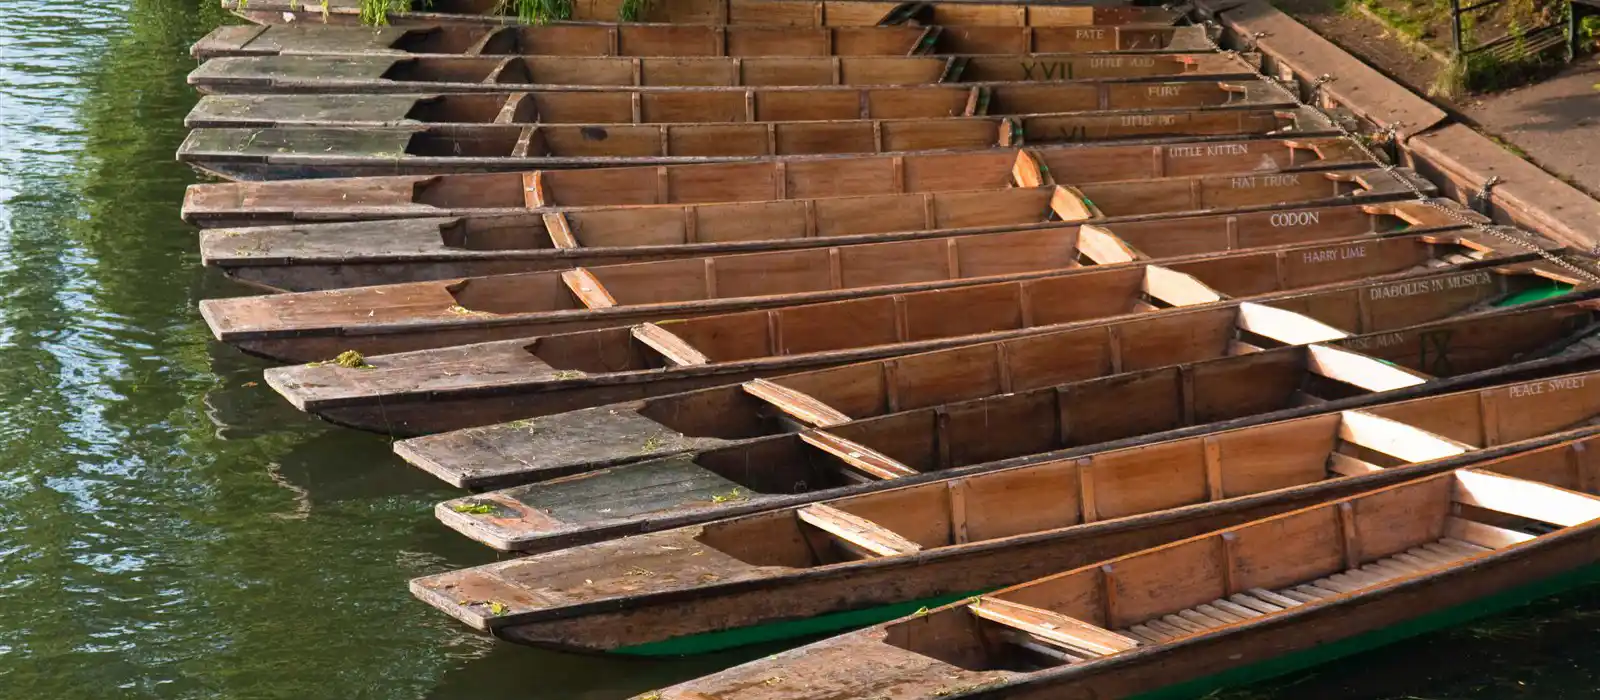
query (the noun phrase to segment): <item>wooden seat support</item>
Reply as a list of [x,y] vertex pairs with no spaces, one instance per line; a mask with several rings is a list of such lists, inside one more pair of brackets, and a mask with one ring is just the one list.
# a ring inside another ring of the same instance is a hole
[[807,443],[829,453],[843,462],[848,466],[865,474],[884,480],[916,475],[917,471],[866,446],[820,430],[801,432],[799,437]]
[[617,305],[615,300],[600,281],[587,268],[578,267],[573,269],[562,272],[560,276],[565,285],[569,290],[586,308],[597,309],[613,307]]
[[745,392],[764,401],[788,416],[809,426],[825,428],[850,422],[850,417],[817,399],[797,390],[763,379],[756,379],[744,383],[742,387]]
[[1215,302],[1223,300],[1224,296],[1191,275],[1156,265],[1147,265],[1145,269],[1142,291],[1153,298],[1174,306],[1188,306]]
[[662,355],[669,363],[679,366],[703,365],[709,363],[709,358],[673,333],[653,323],[644,323],[632,328],[631,332],[633,337]]
[[1475,448],[1469,445],[1396,421],[1361,411],[1345,411],[1341,415],[1338,437],[1342,440],[1410,462],[1420,462],[1462,454]]
[[1056,612],[995,598],[984,597],[968,605],[969,610],[976,616],[1023,632],[1038,640],[1064,649],[1071,653],[1087,656],[1103,656],[1135,648],[1140,644],[1137,640]]
[[1077,248],[1079,252],[1085,257],[1097,264],[1109,264],[1135,261],[1147,257],[1111,231],[1096,225],[1084,224],[1079,227]]
[[1100,215],[1092,203],[1079,191],[1075,188],[1062,185],[1056,185],[1050,201],[1051,211],[1059,217],[1063,222],[1072,223],[1080,222],[1096,218]]
[[571,249],[579,247],[571,231],[570,224],[564,213],[549,213],[542,216],[545,227],[554,247],[560,249]]
[[1236,326],[1240,329],[1290,345],[1324,342],[1349,337],[1349,333],[1298,313],[1250,302],[1245,302],[1238,305]]
[[911,554],[921,551],[921,546],[869,520],[818,502],[797,510],[797,517],[802,521],[827,533],[843,546],[860,556],[867,558]]
[[1358,353],[1338,347],[1314,344],[1307,347],[1309,358],[1309,369],[1316,374],[1372,391],[1387,391],[1422,384],[1430,378],[1426,375]]

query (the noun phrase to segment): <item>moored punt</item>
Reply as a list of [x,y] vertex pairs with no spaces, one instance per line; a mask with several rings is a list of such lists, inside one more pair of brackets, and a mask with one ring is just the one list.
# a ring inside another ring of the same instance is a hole
[[[868,408],[860,421],[778,379],[739,387],[770,407],[737,425],[746,434],[723,445],[445,502],[435,510],[441,521],[476,540],[502,550],[538,551],[862,493],[1074,457],[1108,447],[1122,447],[1341,410],[1600,364],[1592,346],[1596,305],[1588,293],[1586,300],[1450,318],[1439,322],[1350,337],[1270,308],[1244,307],[1233,320],[1237,327],[1264,327],[1261,317],[1280,312],[1273,330],[1301,333],[1290,340],[1331,338],[1308,345],[1256,350],[1209,338],[1182,344],[1180,330],[1228,331],[1227,318],[1190,319],[1189,329],[1154,326],[1162,335],[1145,343],[1118,341],[1143,354],[1134,369],[1090,365],[1107,346],[1102,338],[1055,338],[1052,346],[1079,353],[1065,362],[1037,361],[1018,389],[962,398],[961,387],[924,383],[921,407]],[[1350,348],[1398,339],[1416,349],[1456,332],[1487,347],[1450,351],[1458,362],[1432,362],[1420,353],[1389,352],[1398,362]],[[537,441],[562,446],[531,464],[550,463],[581,450],[586,432],[568,439],[542,432],[561,421],[534,421],[520,424],[530,437],[510,439],[514,447]],[[723,407],[687,404],[699,416],[747,401],[731,393],[701,391],[676,403],[728,400]],[[873,367],[854,368],[868,390],[845,398],[858,405],[887,394],[882,381],[864,377]],[[1498,344],[1496,323],[1530,335]],[[624,423],[625,416],[588,425],[593,434]],[[520,475],[537,478],[562,474],[557,468],[535,473],[529,466]],[[625,444],[634,446],[644,421],[635,421]],[[1551,345],[1580,351],[1549,359]],[[678,425],[692,425],[695,415],[665,417]],[[417,453],[408,444],[396,450],[416,464]],[[762,424],[786,423],[759,439]],[[486,472],[509,474],[509,468],[492,466]],[[911,370],[934,366],[923,357]],[[672,434],[663,432],[655,440],[670,443]],[[695,435],[713,435],[723,424]]]
[[[1089,27],[1144,23],[1172,24],[1186,15],[1187,7],[1132,6],[1122,2],[1078,2],[1055,6],[1032,3],[981,3],[973,2],[903,3],[826,0],[677,0],[647,3],[628,19],[642,22],[715,25],[774,25],[794,27],[842,26],[859,27],[907,24],[1031,27]],[[290,23],[360,24],[360,0],[328,0],[307,5],[301,0],[220,0],[224,8],[252,21],[267,24]],[[413,0],[410,12],[388,12],[387,23],[396,25],[471,24],[506,24],[516,21],[516,13],[497,0]],[[568,22],[613,22],[622,17],[625,0],[601,0],[573,4]]]
[[[891,194],[998,188],[1014,183],[1020,148],[967,152],[914,154],[899,156],[856,155],[802,156],[737,163],[709,163],[497,173],[483,173],[289,181],[193,184],[187,188],[183,210],[184,221],[201,226],[257,226],[266,224],[519,213],[531,208],[678,204]],[[1330,167],[1366,161],[1343,139],[1307,137],[1291,139],[1247,138],[1190,143],[1044,145],[1027,148],[1044,182],[1055,183],[1049,173],[1067,172],[1071,184],[1179,176]]]
[[636,124],[723,123],[928,118],[959,116],[999,116],[1088,111],[1214,107],[1294,107],[1289,94],[1261,80],[1212,81],[1005,83],[978,86],[922,85],[875,87],[752,88],[741,90],[688,88],[672,91],[571,91],[356,95],[316,94],[264,95],[234,94],[204,96],[186,118],[187,127],[416,126],[427,124]]
[[[1232,255],[1171,266],[1129,264],[1056,277],[890,295],[523,339],[499,341],[374,357],[357,369],[326,362],[266,369],[265,381],[298,408],[338,424],[395,434],[419,434],[496,423],[814,368],[1027,335],[1156,310],[1154,305],[1206,307],[1239,303],[1223,297],[1267,299],[1308,286],[1356,280],[1412,267],[1387,254],[1310,264],[1294,256],[1282,264],[1273,253]],[[1496,285],[1496,275],[1479,269],[1454,284]],[[1375,253],[1388,247],[1389,239],[1367,244]]]
[[[1600,428],[1583,425],[1600,415],[1600,375],[1570,375],[1283,421],[934,482],[593,544],[413,580],[413,594],[471,625],[511,641],[563,649],[665,653],[711,650],[781,634],[800,620],[826,631],[826,621],[852,612],[857,625],[910,612],[904,606],[935,605],[1111,557],[1406,480],[1472,461],[1481,447],[1505,446],[1491,456],[1535,444],[1492,463],[1592,490],[1600,465],[1584,457],[1588,447],[1600,447]],[[1149,618],[1134,611],[1151,596],[1175,595],[1170,613],[1193,606],[1227,624],[1251,617],[1225,601],[1261,584],[1250,572],[1273,568],[1254,547],[1275,538],[1207,542],[1205,566],[1171,565],[1158,592],[1119,591],[1111,597],[1113,628],[1122,631]],[[1346,526],[1363,535],[1344,552],[1335,545],[1329,555],[1364,582],[1363,566],[1382,556],[1398,528],[1373,526],[1363,518],[1395,509],[1404,515],[1406,502],[1391,501],[1346,512]],[[1215,572],[1217,564],[1233,568],[1240,587],[1216,590],[1217,581],[1205,580],[1205,596],[1190,600],[1182,591],[1200,571]],[[1548,386],[1576,394],[1546,413],[1536,396],[1516,396],[1519,389]],[[1156,570],[1113,564],[1107,579],[1120,587]],[[1537,418],[1489,416],[1478,404],[1484,399],[1499,407],[1541,413]],[[1453,436],[1428,429],[1442,412],[1461,427]],[[984,598],[1039,605],[1048,596],[1009,596],[1004,590]],[[1053,591],[1056,601],[1087,593],[1078,586]],[[1587,499],[1584,520],[1600,516],[1600,500]],[[1310,532],[1289,530],[1278,538],[1324,540]],[[1335,575],[1327,586],[1342,594],[1350,576]],[[1506,431],[1500,441],[1480,441],[1484,428]],[[1508,496],[1515,491],[1490,479],[1482,486]],[[833,693],[810,683],[811,698]],[[1556,437],[1578,437],[1580,447]]]
[[[761,446],[747,443],[811,428],[835,429],[857,422],[850,439],[869,445],[893,445],[944,416],[1007,415],[1005,405],[1027,406],[1042,391],[1057,391],[1062,417],[1037,422],[1072,430],[1041,448],[1034,436],[1020,442],[1036,451],[1074,448],[1164,431],[1191,431],[1207,422],[1258,420],[1355,404],[1308,401],[1310,396],[1342,384],[1313,379],[1319,368],[1297,365],[1300,356],[1256,352],[1258,348],[1318,342],[1438,377],[1470,374],[1537,357],[1546,343],[1554,345],[1590,316],[1593,301],[1530,303],[1528,299],[1561,294],[1565,288],[1523,274],[1484,283],[1483,276],[1451,273],[1396,285],[1370,286],[1196,313],[1136,317],[1037,335],[857,363],[411,439],[396,443],[395,451],[412,464],[456,486],[484,490],[677,455],[714,471],[747,455],[766,462]],[[501,549],[543,545],[537,517],[499,520],[492,526],[440,510],[447,522]],[[767,494],[741,483],[746,496],[733,504],[696,504],[705,520],[747,508],[774,507],[837,485],[818,483]],[[1262,384],[1247,379],[1203,402],[1197,389],[1211,387],[1233,367],[1254,372],[1255,362],[1289,361],[1290,376],[1260,370]],[[634,521],[683,514],[687,501],[669,503],[660,514],[638,509]],[[1134,409],[1092,415],[1100,400],[1122,405],[1123,392]],[[529,502],[516,508],[538,508],[540,489],[528,489]],[[518,504],[522,490],[505,491],[501,501]],[[1480,315],[1498,305],[1512,305],[1514,310]],[[919,411],[920,415],[878,420],[885,415]],[[984,401],[1007,393],[1022,397]],[[1306,381],[1292,381],[1297,367]],[[1323,398],[1345,401],[1337,391]],[[701,474],[680,462],[676,469]],[[1015,429],[1002,421],[996,432]]]
[[193,45],[191,55],[202,60],[227,56],[370,54],[395,55],[465,55],[682,56],[895,56],[952,54],[956,55],[1107,52],[1198,52],[1212,49],[1203,27],[1165,24],[1095,26],[940,26],[900,25],[849,27],[802,27],[746,25],[602,24],[598,23],[501,26],[444,24],[373,28],[319,24],[221,26]]
[[[738,252],[738,242],[772,248],[815,248],[1059,227],[1049,222],[1107,222],[1172,217],[1188,212],[1216,212],[1208,217],[1172,221],[1174,239],[1180,231],[1202,235],[1233,231],[1234,237],[1190,251],[1235,249],[1241,228],[1245,238],[1261,238],[1255,231],[1320,229],[1326,213],[1331,230],[1356,236],[1368,230],[1350,230],[1372,221],[1392,230],[1397,225],[1452,220],[1416,202],[1376,205],[1370,210],[1349,209],[1346,203],[1390,200],[1405,189],[1381,172],[1336,170],[1180,177],[1087,184],[1077,187],[1043,185],[1005,189],[652,207],[623,206],[504,217],[364,223],[202,232],[202,254],[206,264],[227,268],[236,279],[275,290],[327,289],[469,275],[571,268],[581,260],[713,248],[712,252]],[[1376,221],[1369,214],[1395,213],[1393,217]],[[1327,205],[1347,207],[1339,212],[1319,211]],[[1284,243],[1307,239],[1285,236]]]
[[518,86],[530,89],[601,90],[622,87],[661,90],[695,87],[951,84],[1036,81],[1172,78],[1203,79],[1249,78],[1258,75],[1258,59],[1219,53],[1131,55],[1109,54],[1028,54],[1015,56],[789,57],[643,57],[534,56],[502,57],[397,57],[370,55],[233,57],[208,60],[189,74],[187,83],[204,93],[373,93],[396,92],[495,92]]
[[[631,323],[859,296],[1069,274],[1083,267],[1076,259],[1117,263],[1149,260],[1106,229],[1036,226],[1020,231],[1003,227],[1046,223],[1052,218],[1070,223],[1107,219],[1105,212],[1134,211],[1153,217],[1172,207],[1226,212],[1247,207],[1329,204],[1385,194],[1351,187],[1350,171],[1313,172],[1264,176],[1252,188],[1239,185],[1240,176],[1217,176],[1103,184],[1113,191],[1096,205],[1090,194],[1063,186],[784,202],[811,205],[785,220],[744,204],[700,205],[697,210],[723,209],[739,235],[748,233],[748,221],[761,220],[781,234],[786,223],[796,238],[809,230],[851,233],[875,231],[948,232],[948,237],[787,251],[436,281],[397,286],[376,286],[202,302],[201,309],[216,336],[255,354],[288,361],[309,361],[352,349],[371,355]],[[1489,236],[1445,234],[1376,242],[1367,254],[1374,269],[1389,273],[1454,253],[1465,253],[1453,262],[1527,253]],[[655,216],[656,227],[635,216],[632,226],[657,233],[687,220],[676,207],[642,209]],[[1233,248],[1226,236],[1229,220],[1211,218],[1213,246],[1202,246],[1195,255]],[[552,228],[571,230],[571,220],[559,217]],[[1326,240],[1313,234],[1298,242]],[[957,234],[989,228],[970,237]]]
[[612,125],[476,125],[370,129],[350,128],[195,129],[179,148],[178,159],[201,171],[229,179],[251,180],[472,172],[531,169],[766,160],[773,156],[974,150],[1053,143],[1066,144],[1155,137],[1240,136],[1291,132],[1298,136],[1329,136],[1333,125],[1310,108],[1201,108],[1191,109],[947,118],[699,124]]
[[1181,684],[1195,696],[1227,682],[1228,672],[1271,661],[1278,673],[1445,626],[1593,579],[1600,552],[1600,501],[1584,481],[1593,476],[1583,456],[1600,444],[1589,441],[1552,446],[1231,527],[1098,562],[779,654],[643,696],[665,700],[847,697],[863,689],[894,698],[1124,698]]

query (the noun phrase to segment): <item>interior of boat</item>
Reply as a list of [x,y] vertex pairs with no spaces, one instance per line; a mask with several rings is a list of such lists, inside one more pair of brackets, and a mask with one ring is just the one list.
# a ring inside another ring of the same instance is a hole
[[1158,645],[1264,620],[1307,605],[1334,604],[1410,580],[1437,575],[1459,565],[1600,517],[1600,499],[1560,487],[1475,468],[1442,474],[1154,548],[975,598],[968,602],[890,624],[885,642],[971,670],[999,669],[1029,671],[1071,665],[1146,646]]

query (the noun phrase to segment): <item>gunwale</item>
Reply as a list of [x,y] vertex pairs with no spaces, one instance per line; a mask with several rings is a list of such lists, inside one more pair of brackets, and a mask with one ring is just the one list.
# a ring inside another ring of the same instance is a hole
[[231,25],[216,28],[191,46],[191,57],[202,60],[226,56],[371,54],[392,55],[442,55],[744,56],[1014,55],[1028,53],[1153,53],[1210,50],[1204,26],[1151,23],[1103,26],[1014,27],[970,25],[881,25],[865,27],[799,27],[748,25],[690,25],[663,23],[604,23],[492,26],[442,23],[368,28],[334,24]]
[[[275,367],[265,371],[265,381],[296,407],[334,423],[392,434],[418,434],[499,422],[767,376],[782,372],[1031,335],[1123,318],[1131,312],[1114,309],[1088,312],[1089,320],[1070,316],[1099,303],[1097,294],[1120,295],[1111,275],[1129,276],[1122,284],[1142,285],[1152,279],[1148,266],[1101,270],[1062,278],[1001,283],[705,317],[654,326],[647,341],[630,329],[607,329],[529,339],[490,342],[371,358],[375,369],[348,370],[328,365]],[[700,352],[687,343],[690,357],[675,359],[670,366],[624,369],[625,364],[668,353],[654,338],[679,339],[686,330],[705,331],[732,323],[752,330],[755,343],[739,350],[751,356],[698,365],[692,356]],[[940,318],[939,323],[983,323],[976,333],[860,347],[884,318],[885,309],[862,315],[865,306],[901,307],[909,315],[912,305],[934,304],[923,318]],[[854,323],[848,336],[855,348],[765,355],[775,331],[781,334],[788,313],[801,320],[819,312],[829,319],[842,312]],[[1014,304],[1025,288],[1031,300],[1049,290],[1079,304],[1023,306],[1062,315],[1056,318],[1022,317],[1016,305],[1003,318],[987,313],[954,317],[930,310],[946,304],[968,304],[967,296],[987,297],[989,310],[998,296],[1001,308]],[[1171,281],[1179,295],[1196,294],[1191,305],[1155,313],[1198,311],[1296,296],[1308,289],[1278,291],[1218,301],[1185,278],[1156,273],[1162,286]],[[1400,284],[1418,275],[1401,274],[1324,284],[1322,291]],[[1568,275],[1536,262],[1499,268],[1507,274],[1522,272],[1577,285]],[[622,347],[602,340],[627,343],[628,358],[603,358],[595,350]],[[1494,285],[1493,267],[1461,273]],[[603,360],[605,372],[587,372],[577,369]],[[1234,264],[1238,261],[1214,259],[1189,265]]]
[[[470,125],[359,130],[335,128],[193,129],[178,150],[179,160],[202,172],[230,180],[345,177],[584,167],[759,161],[779,157],[872,153],[908,155],[1055,143],[1115,142],[1130,145],[1188,135],[1196,142],[1289,132],[1301,137],[1329,136],[1334,132],[1320,112],[1305,107],[1292,110],[1244,107],[1145,111],[1134,114],[1084,112],[993,117],[979,116],[929,119],[648,125]],[[564,151],[567,155],[529,155],[536,148]],[[341,148],[369,153],[340,153]],[[474,137],[465,142],[457,132]]]
[[[187,223],[210,227],[522,213],[546,207],[685,204],[807,197],[931,192],[999,186],[1015,181],[1014,164],[1024,147],[892,156],[852,154],[756,159],[741,163],[710,163],[559,170],[395,176],[297,181],[203,183],[187,187],[182,216]],[[1343,139],[1316,137],[1248,138],[1194,142],[1182,139],[1134,144],[1041,145],[1024,148],[1051,184],[1050,172],[1071,172],[1071,184],[1242,171],[1238,156],[1269,162],[1279,171],[1319,165],[1329,168],[1359,158]]]
[[620,89],[643,91],[673,91],[687,87],[709,90],[736,90],[759,86],[779,90],[828,85],[868,86],[934,83],[968,85],[1043,82],[1249,79],[1259,75],[1259,57],[1211,52],[1171,54],[1068,54],[800,57],[605,57],[583,56],[440,57],[355,54],[323,56],[288,55],[225,57],[207,60],[187,75],[187,84],[204,94],[271,93],[495,92],[513,88],[543,91],[606,91]]
[[[793,433],[809,427],[843,426],[899,413],[922,411],[1030,390],[1060,382],[1097,380],[1121,373],[1132,387],[1182,364],[1250,350],[1229,344],[1193,351],[1165,346],[1141,351],[1121,339],[1141,337],[1140,328],[1158,338],[1173,336],[1193,345],[1195,338],[1215,336],[1205,329],[1209,315],[1192,315],[1187,322],[1194,328],[1176,331],[1185,322],[1135,317],[1090,328],[1044,333],[1021,340],[994,341],[768,377],[764,383],[827,420],[787,414],[778,402],[757,397],[745,382],[397,441],[394,451],[406,461],[452,485],[473,490],[496,489],[678,455],[690,456]],[[1322,335],[1282,337],[1302,341],[1315,339],[1442,377],[1477,368],[1489,360],[1478,358],[1473,349],[1422,338],[1441,327],[1470,328],[1481,320],[1461,317],[1485,302],[1475,295],[1462,298],[1442,287],[1403,307],[1390,304],[1388,312],[1369,304],[1353,313],[1332,313],[1330,303],[1304,298],[1272,306],[1309,319],[1300,323]],[[1522,310],[1539,319],[1546,303],[1524,304],[1492,314],[1494,318],[1517,323]],[[1570,292],[1550,302],[1554,307],[1580,303],[1588,292]],[[1231,327],[1242,323],[1236,309],[1215,320]],[[1167,414],[1153,410],[1144,419]],[[1261,332],[1248,333],[1259,344]],[[1501,349],[1475,351],[1487,356]],[[510,540],[492,533],[486,539]],[[1269,348],[1289,341],[1263,343]]]
[[[1174,23],[1187,14],[1187,4],[1174,7],[1129,6],[1119,2],[1080,0],[1066,5],[976,2],[962,0],[927,3],[864,2],[857,0],[680,0],[676,2],[649,5],[638,19],[646,22],[692,24],[815,26],[870,26],[902,23],[1013,26],[1109,26],[1118,24],[1159,22]],[[329,0],[325,7],[307,7],[297,0],[251,0],[244,6],[233,0],[219,0],[224,8],[249,21],[262,24],[309,22],[360,24],[357,0]],[[515,24],[514,17],[489,14],[489,6],[475,0],[450,4],[464,12],[420,11],[387,14],[388,24],[404,26],[419,23],[488,24]],[[556,24],[583,24],[615,21],[620,15],[620,0],[576,4],[571,19]],[[444,0],[438,0],[434,7],[444,7]]]
[[[1065,275],[1150,261],[1166,266],[1255,250],[1225,247],[1174,257],[1150,257],[1111,227],[1088,225],[1073,230],[1043,229],[949,237],[938,241],[906,241],[657,262],[202,300],[200,310],[216,339],[293,362],[329,357],[328,338],[339,347],[384,354],[511,337],[529,337],[784,306]],[[1313,232],[1275,250],[1281,259],[1323,255],[1396,256],[1396,261],[1413,262],[1400,248],[1424,246],[1435,260],[1447,257],[1435,250],[1459,249],[1460,260],[1491,259],[1509,252],[1502,241],[1467,231],[1353,237]],[[478,331],[491,323],[497,329],[490,335]]]
[[204,95],[184,119],[188,128],[384,127],[491,124],[635,124],[746,123],[928,118],[1184,109],[1270,107],[1289,109],[1297,106],[1284,91],[1262,80],[1156,80],[1140,82],[1105,81],[857,86],[748,87],[741,90],[685,88],[669,92],[623,89],[597,92],[500,89],[486,92],[408,92],[369,94],[273,94],[231,93]]
[[[595,468],[554,468],[530,474],[539,459],[526,460],[527,472],[485,471],[507,484],[513,475],[536,481],[442,502],[435,509],[436,518],[467,537],[498,550],[536,553],[641,533],[915,487],[935,488],[975,476],[1046,464],[1067,465],[1099,450],[1117,450],[1343,411],[1598,366],[1593,344],[1596,295],[1589,291],[1576,299],[1480,313],[1443,314],[1423,323],[1299,345],[1281,344],[1261,350],[1215,350],[1153,358],[1144,364],[1037,381],[1013,391],[931,398],[926,405],[844,417],[850,421],[786,426],[793,431],[676,446],[688,450]],[[1462,370],[1393,352],[1362,352],[1390,339],[1403,338],[1409,347],[1426,346],[1429,338],[1459,330],[1475,338],[1491,337],[1498,322],[1531,334],[1502,349],[1480,351]],[[840,478],[836,471],[857,471],[816,439],[817,434],[847,444],[909,473],[877,479]],[[956,437],[971,432],[975,415],[1044,425],[1056,434],[1042,436],[1038,428],[992,427],[991,432],[1019,438],[1003,447],[963,445]],[[1503,439],[1486,428],[1463,428],[1444,414],[1412,417],[1424,427],[1474,445]],[[523,443],[554,444],[540,433],[604,413],[589,410],[551,421],[515,424],[529,436]],[[428,472],[426,445],[417,439],[396,444],[396,454]],[[626,421],[620,418],[590,427],[596,436]],[[784,486],[784,478],[803,474],[804,486]],[[832,406],[819,400],[800,404],[825,412]],[[1265,386],[1237,385],[1254,374]],[[770,382],[783,389],[794,385],[779,376]],[[439,441],[445,451],[461,443]]]
[[[1402,621],[1442,612],[1595,564],[1600,528],[1591,517],[1597,499],[1587,489],[1571,490],[1529,478],[1504,475],[1492,469],[1519,469],[1522,454],[1461,463],[1458,468],[1135,552],[998,591],[983,599],[1025,596],[1084,572],[1137,570],[1138,562],[1180,558],[1176,553],[1215,541],[1239,541],[1250,534],[1328,518],[1336,532],[1344,521],[1365,525],[1354,532],[1385,533],[1375,520],[1402,534],[1386,534],[1370,550],[1387,555],[1425,544],[1427,553],[1454,552],[1454,556],[1432,557],[1399,576],[1347,578],[1334,589],[1321,591],[1258,618],[1198,624],[1174,641],[1146,644],[1101,658],[1026,671],[972,669],[989,659],[941,649],[943,660],[912,651],[971,639],[975,626],[939,634],[937,625],[964,614],[966,601],[824,641],[652,693],[655,697],[687,699],[744,680],[742,699],[772,697],[792,687],[781,681],[765,686],[751,676],[782,666],[784,679],[806,684],[814,693],[847,678],[856,687],[866,684],[907,697],[1040,697],[1068,683],[1099,698],[1126,697],[1353,637]],[[1562,506],[1566,513],[1550,515],[1559,523],[1512,531],[1485,524],[1509,517],[1531,518],[1532,497]],[[1378,556],[1347,557],[1348,569],[1335,562],[1300,563],[1301,568],[1339,578]],[[1481,490],[1490,484],[1510,486],[1517,497],[1484,499]],[[1382,507],[1403,502],[1421,508],[1422,516]],[[849,674],[851,659],[873,665],[868,674]],[[1475,508],[1472,515],[1449,515],[1453,503]],[[828,664],[823,673],[805,658],[810,655]],[[921,632],[915,646],[904,634],[915,628]],[[1466,537],[1474,547],[1462,549],[1452,537]],[[1349,535],[1334,535],[1332,544],[1348,541]],[[1231,563],[1218,571],[1234,572],[1238,565]],[[961,684],[953,693],[946,683]]]
[[[784,619],[1015,586],[988,595],[1002,596],[1043,572],[1061,571],[1257,519],[1440,473],[1461,464],[1512,457],[1520,470],[1593,492],[1592,465],[1560,470],[1581,443],[1600,444],[1600,427],[1584,424],[1600,410],[1593,398],[1538,426],[1525,425],[1501,441],[1462,442],[1437,433],[1410,417],[1442,409],[1485,415],[1477,401],[1512,402],[1517,387],[1592,384],[1593,371],[1395,401],[1118,448],[1087,451],[1071,458],[989,471],[953,480],[939,480],[588,544],[416,579],[412,593],[469,625],[510,641],[593,651],[667,642],[666,638],[726,631],[718,625],[755,626]],[[1204,445],[1206,469],[1254,484],[1128,506],[1104,515],[1093,515],[1087,494],[1077,515],[1030,514],[1021,518],[1030,524],[986,525],[982,503],[1028,509],[1024,492],[999,486],[1018,481],[1024,489],[1051,489],[1047,482],[1079,479],[1092,469],[1096,501],[1138,484],[1109,476],[1154,461],[1176,461],[1198,468]],[[904,539],[903,551],[855,556],[827,548],[828,530],[801,526],[803,514],[819,511],[844,513]],[[1410,458],[1385,455],[1386,462],[1354,473],[1334,469],[1335,455],[1376,455],[1371,446],[1390,438],[1439,444]],[[1257,455],[1227,453],[1265,441],[1280,449],[1304,449],[1292,472],[1254,482],[1248,469],[1267,467]],[[951,513],[927,527],[955,483],[965,495],[964,523],[978,533],[964,540]],[[640,563],[651,565],[652,582],[616,587],[623,570]],[[454,587],[495,595],[504,608],[494,613],[475,598],[452,595]],[[563,573],[548,580],[501,574],[533,567]],[[809,541],[796,551],[796,543],[762,544],[796,537]],[[1469,422],[1495,423],[1497,417],[1471,414]],[[1550,452],[1560,453],[1554,466],[1543,458]],[[885,585],[898,576],[917,582]],[[591,583],[563,586],[575,576]],[[681,606],[685,608],[649,611],[652,606]]]

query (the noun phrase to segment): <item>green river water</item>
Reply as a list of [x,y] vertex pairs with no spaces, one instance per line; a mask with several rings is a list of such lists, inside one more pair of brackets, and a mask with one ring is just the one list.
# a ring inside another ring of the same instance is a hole
[[[734,663],[763,651],[673,661],[567,656],[491,643],[410,598],[404,584],[412,576],[491,561],[493,555],[435,523],[430,507],[456,493],[391,456],[386,439],[320,424],[290,409],[258,381],[260,364],[212,341],[194,308],[198,299],[240,292],[199,267],[193,231],[178,220],[180,197],[194,176],[172,158],[195,95],[184,84],[189,44],[225,18],[212,0],[3,0],[0,17],[0,690],[0,699],[63,700],[114,698],[462,698],[618,698]],[[1599,595],[1585,591],[1468,628],[1421,638],[1267,686],[1228,693],[1230,698],[1580,698],[1600,696]]]

